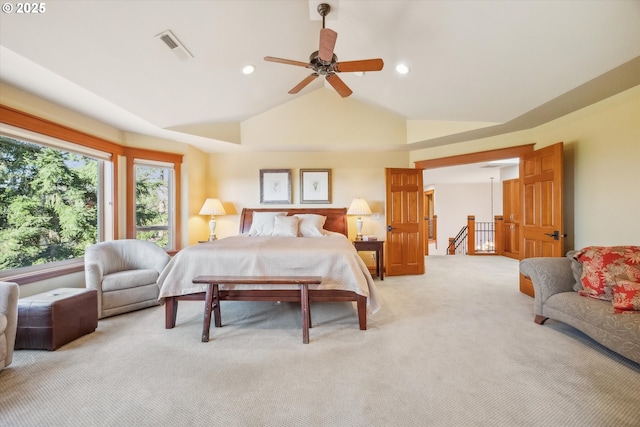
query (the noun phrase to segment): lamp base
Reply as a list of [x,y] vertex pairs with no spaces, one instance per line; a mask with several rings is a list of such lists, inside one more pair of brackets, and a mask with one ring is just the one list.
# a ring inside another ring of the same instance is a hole
[[357,217],[356,224],[357,232],[356,239],[357,241],[361,241],[363,240],[363,236],[362,231],[363,221],[361,217]]
[[211,220],[209,222],[210,234],[208,239],[210,242],[216,240],[217,238],[215,234],[216,223],[215,219],[212,214]]

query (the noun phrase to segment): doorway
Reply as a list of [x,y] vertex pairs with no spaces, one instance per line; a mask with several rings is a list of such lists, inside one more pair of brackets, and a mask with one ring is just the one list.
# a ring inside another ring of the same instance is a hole
[[[485,228],[494,223],[494,215],[504,214],[504,188],[502,181],[510,179],[517,179],[519,175],[518,161],[524,153],[533,151],[533,144],[439,159],[416,162],[416,166],[424,170],[425,196],[425,226],[427,217],[436,216],[435,238],[438,244],[426,245],[429,237],[424,236],[426,246],[425,255],[446,255],[449,239],[457,236],[468,224],[468,215],[475,216],[476,226],[483,223]],[[504,245],[504,233],[498,233],[499,242],[489,238],[492,247],[499,251]],[[433,191],[433,200],[438,192],[438,208],[433,204],[433,212],[427,211],[427,205],[430,198],[428,191]],[[509,237],[518,242],[519,229],[514,225]],[[499,225],[502,232],[504,227]],[[511,231],[511,222],[508,226]]]

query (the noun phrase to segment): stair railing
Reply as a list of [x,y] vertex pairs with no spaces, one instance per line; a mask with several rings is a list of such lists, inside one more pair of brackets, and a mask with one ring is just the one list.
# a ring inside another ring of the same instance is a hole
[[460,254],[467,254],[468,227],[469,226],[464,226],[454,238],[449,238],[449,243],[448,247],[447,254],[451,255]]
[[502,242],[503,236],[502,232],[503,220],[502,214],[494,217],[494,222],[476,222],[474,214],[467,217],[467,225],[463,227],[455,238],[449,238],[449,245],[446,253],[451,255],[458,254],[466,254],[470,255],[481,254],[502,254]]

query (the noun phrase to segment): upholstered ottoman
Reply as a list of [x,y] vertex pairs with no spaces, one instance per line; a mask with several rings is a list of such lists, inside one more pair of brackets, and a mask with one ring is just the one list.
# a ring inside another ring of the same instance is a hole
[[19,299],[18,304],[18,324],[15,345],[15,349],[39,349],[54,350],[86,334],[93,332],[97,327],[98,320],[97,307],[97,293],[96,289],[74,288],[60,288],[55,290]]

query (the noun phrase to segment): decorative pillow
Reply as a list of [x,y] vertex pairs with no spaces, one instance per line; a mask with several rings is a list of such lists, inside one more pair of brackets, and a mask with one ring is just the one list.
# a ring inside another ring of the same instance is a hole
[[612,300],[612,286],[616,284],[616,279],[628,279],[634,281],[640,281],[640,247],[636,246],[619,246],[611,247],[591,246],[583,249],[576,254],[575,258],[582,263],[582,272],[581,281],[584,289],[578,292],[583,296],[587,296],[598,299],[608,300]]
[[299,236],[306,237],[320,237],[324,236],[324,232],[323,227],[326,221],[327,217],[322,215],[312,214],[294,214],[295,217],[299,218]]
[[294,216],[276,216],[274,224],[273,236],[290,237],[298,237],[298,227],[299,219]]
[[280,216],[284,216],[288,213],[284,212],[253,212],[252,218],[252,222],[251,227],[248,234],[250,236],[271,236],[273,232],[275,221],[275,217]]
[[571,267],[573,275],[575,282],[573,286],[573,290],[577,292],[578,291],[583,290],[581,279],[582,273],[582,264],[574,257],[579,251],[573,250],[568,252],[567,252],[566,256],[571,259]]
[[636,313],[640,314],[640,283],[629,280],[618,280],[615,285],[612,286],[612,295],[613,293],[612,301],[615,313]]

